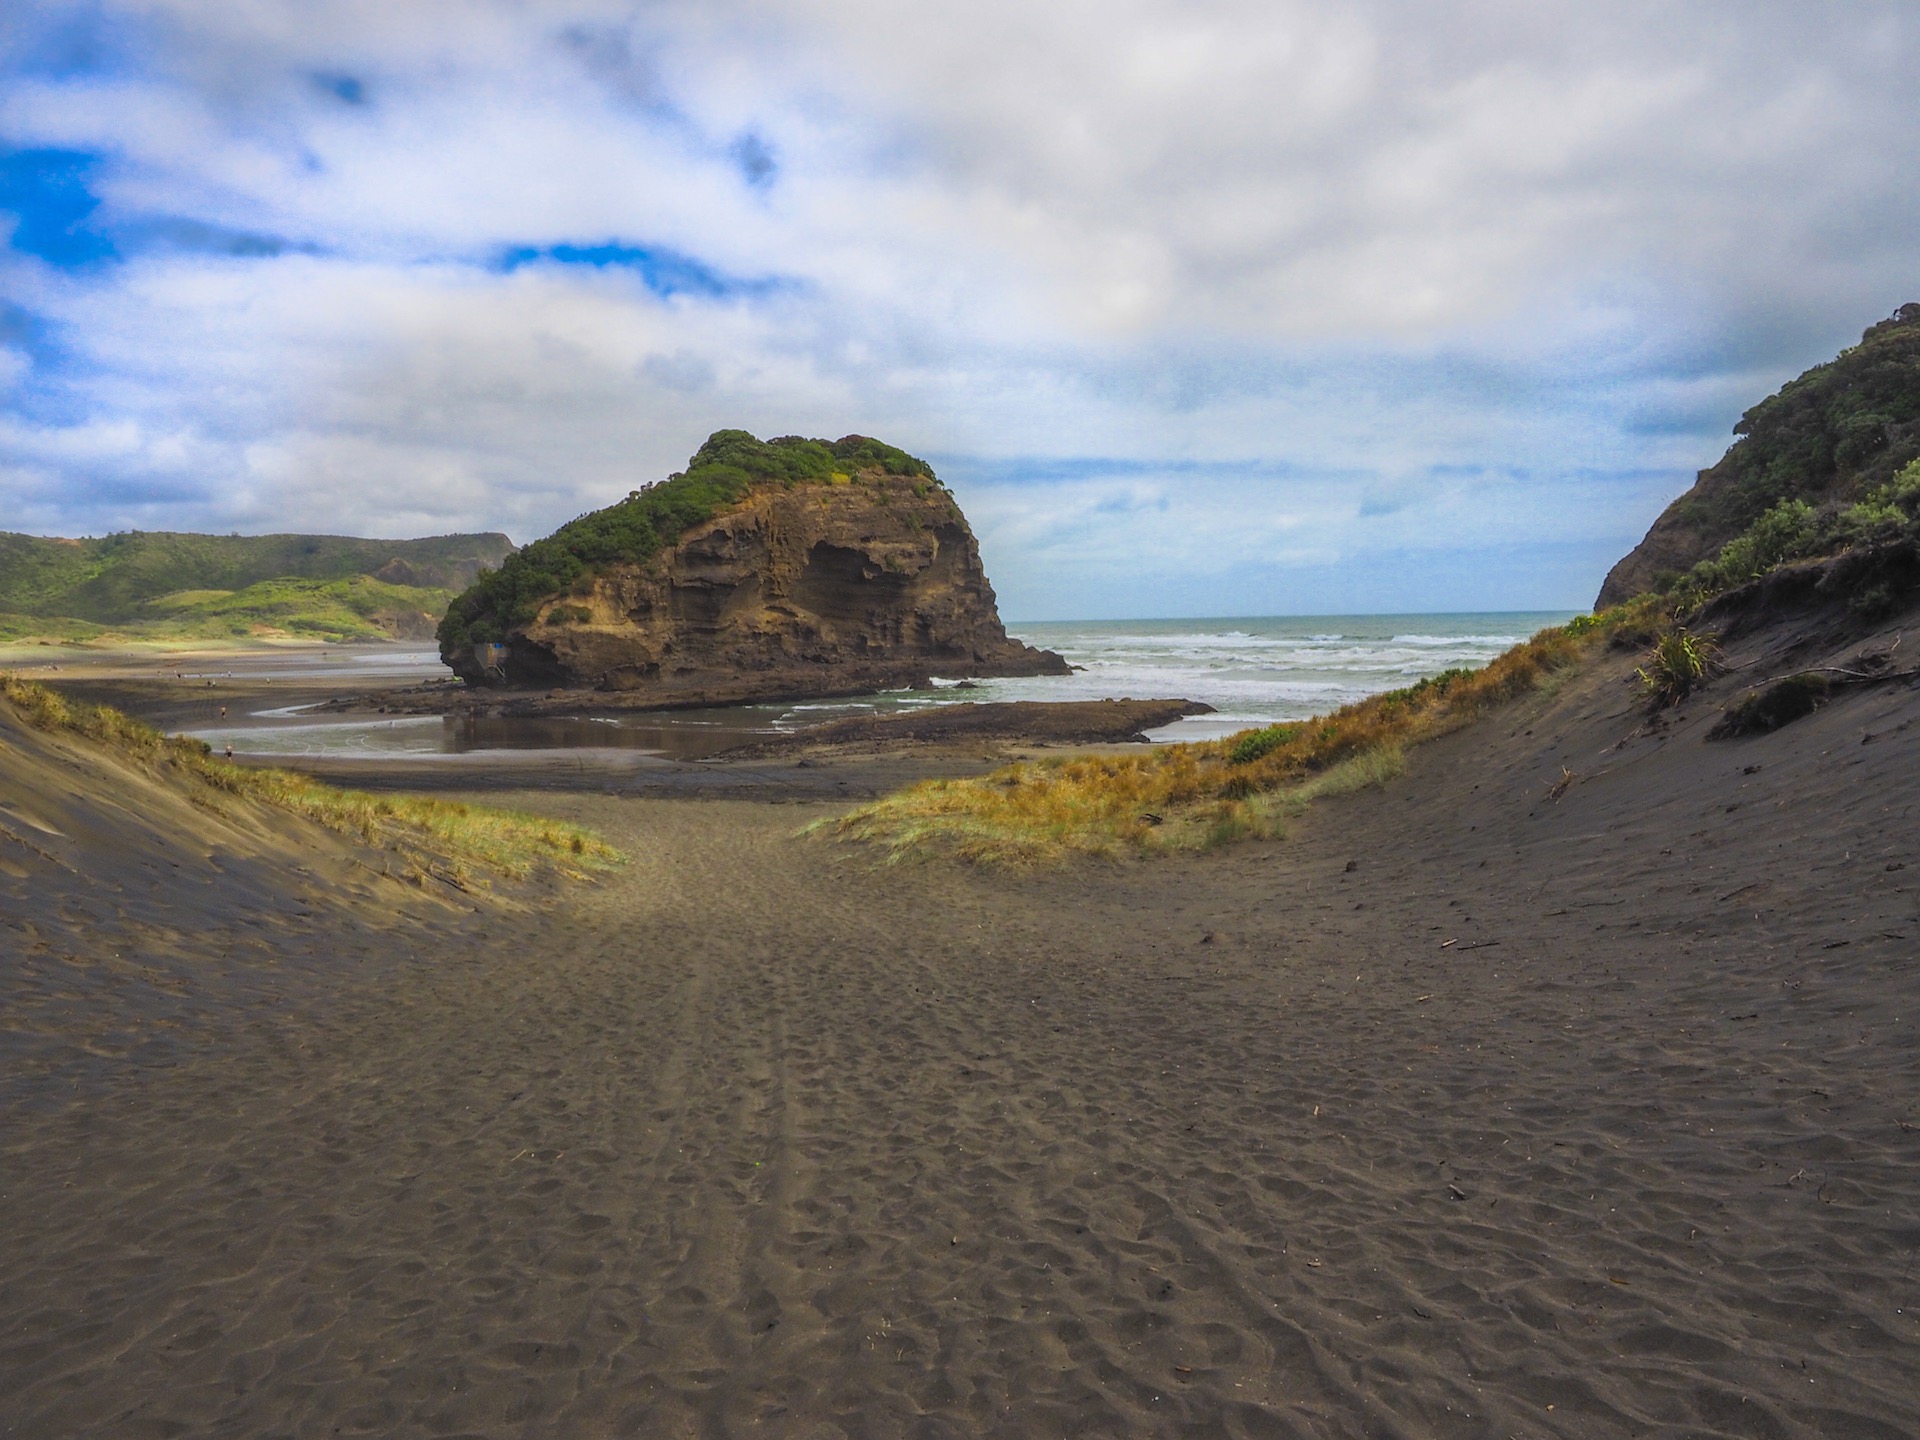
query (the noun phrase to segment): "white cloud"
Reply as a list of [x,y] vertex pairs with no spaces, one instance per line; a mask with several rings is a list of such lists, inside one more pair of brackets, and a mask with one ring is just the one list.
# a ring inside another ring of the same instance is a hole
[[[1712,461],[1736,412],[1909,297],[1920,249],[1920,201],[1908,180],[1920,126],[1909,96],[1917,26],[1904,6],[1861,0],[1843,26],[1788,0],[1693,5],[1287,0],[909,7],[858,0],[632,5],[603,0],[316,0],[304,5],[126,0],[98,7],[108,65],[64,72],[25,68],[0,84],[0,140],[101,152],[102,223],[180,217],[296,246],[267,259],[154,249],[82,274],[6,259],[0,288],[46,332],[0,368],[0,505],[41,529],[137,524],[536,532],[677,466],[710,428],[876,434],[944,459],[999,569],[1018,576],[1028,612],[1071,613],[1109,566],[1234,576],[1345,573],[1397,604],[1379,556],[1537,541],[1623,548],[1691,469]],[[605,241],[678,253],[746,286],[720,296],[652,294],[631,271],[490,263],[511,246]],[[15,20],[5,42],[27,55],[35,26]]]

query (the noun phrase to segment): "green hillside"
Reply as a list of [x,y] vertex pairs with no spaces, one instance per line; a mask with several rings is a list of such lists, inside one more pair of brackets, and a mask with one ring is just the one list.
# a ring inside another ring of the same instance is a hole
[[1758,527],[1766,551],[1765,535],[1783,529],[1808,533],[1782,554],[1818,553],[1809,527],[1838,535],[1838,516],[1851,507],[1885,508],[1900,483],[1897,478],[1920,456],[1920,303],[1904,305],[1886,320],[1867,328],[1860,343],[1793,380],[1741,417],[1733,446],[1657,519],[1643,541],[1609,574],[1596,603],[1605,608],[1648,590],[1666,590]]
[[308,535],[224,536],[169,532],[131,532],[93,539],[67,540],[0,532],[0,640],[40,638],[86,642],[110,633],[150,639],[218,639],[274,633],[332,640],[427,638],[453,597],[513,551],[507,536],[496,534],[451,535],[407,541]]
[[1797,499],[1817,503],[1833,495],[1848,499],[1885,482],[1920,453],[1920,305],[1909,305],[1866,331],[1859,345],[1810,370],[1746,413],[1734,430],[1739,439],[1713,474],[1713,483],[1698,486],[1674,506],[1679,515],[1724,544],[1781,501]]

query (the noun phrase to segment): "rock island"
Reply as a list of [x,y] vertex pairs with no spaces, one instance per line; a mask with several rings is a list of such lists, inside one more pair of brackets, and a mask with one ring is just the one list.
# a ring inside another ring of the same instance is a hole
[[973,534],[956,501],[926,463],[882,442],[858,435],[830,441],[789,436],[763,442],[742,430],[715,432],[680,472],[580,518],[508,557],[455,600],[438,630],[442,659],[472,686],[610,690],[663,706],[720,704],[865,692],[949,678],[1066,674],[1064,659],[1007,637]]

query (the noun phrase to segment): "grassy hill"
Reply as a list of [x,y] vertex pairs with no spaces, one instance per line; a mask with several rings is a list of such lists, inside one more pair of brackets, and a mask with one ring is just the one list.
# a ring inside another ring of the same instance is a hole
[[310,535],[226,536],[168,532],[131,532],[92,539],[59,539],[0,532],[0,640],[36,638],[84,642],[112,633],[147,639],[225,639],[270,633],[339,641],[428,637],[455,594],[472,584],[484,567],[498,566],[514,548],[501,534],[452,535],[413,540],[382,540]]
[[[1866,330],[1859,345],[1808,371],[1747,412],[1735,428],[1738,439],[1715,466],[1700,473],[1695,485],[1663,511],[1644,539],[1607,577],[1597,602],[1603,608],[1649,590],[1670,591],[1687,573],[1753,532],[1833,528],[1841,511],[1861,505],[1885,507],[1904,470],[1920,458],[1920,304],[1909,304]],[[1818,553],[1810,540],[1797,543],[1801,554]]]

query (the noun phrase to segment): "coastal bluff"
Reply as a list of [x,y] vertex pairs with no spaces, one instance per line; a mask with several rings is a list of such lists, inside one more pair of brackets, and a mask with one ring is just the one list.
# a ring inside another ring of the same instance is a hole
[[1907,303],[1863,333],[1860,343],[1806,372],[1745,413],[1735,428],[1736,440],[1717,464],[1698,473],[1696,483],[1658,517],[1642,541],[1610,570],[1596,600],[1596,609],[1616,605],[1646,591],[1664,591],[1696,564],[1715,556],[1779,505],[1799,503],[1830,512],[1859,500],[1920,456],[1920,303]]
[[692,457],[686,471],[581,518],[516,553],[455,600],[440,628],[441,656],[470,686],[590,689],[668,706],[723,704],[864,692],[950,678],[1068,674],[1065,660],[1007,637],[973,534],[957,503],[924,462],[861,435],[830,441],[785,437],[763,442],[742,431],[720,431]]

